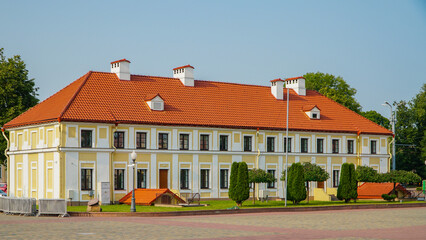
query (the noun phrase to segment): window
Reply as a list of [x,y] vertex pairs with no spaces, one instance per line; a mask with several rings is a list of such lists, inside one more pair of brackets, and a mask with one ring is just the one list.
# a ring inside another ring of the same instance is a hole
[[81,147],[84,148],[91,148],[92,146],[92,130],[81,130]]
[[273,137],[267,137],[267,152],[274,152],[275,142],[275,138]]
[[202,135],[204,134],[200,135],[200,150],[209,150],[209,135]]
[[226,135],[220,135],[220,151],[228,151],[228,136]]
[[316,149],[317,147],[317,153],[323,153],[323,149],[324,145],[323,147],[324,143],[324,139],[317,139],[317,144]]
[[220,169],[220,188],[223,189],[228,189],[228,178],[229,170],[227,169]]
[[[291,140],[293,139],[289,138],[288,138],[288,142],[287,140],[285,137],[284,140],[284,151],[285,153],[287,148],[288,152],[291,152],[291,143],[292,141]],[[288,147],[287,145],[287,141],[288,143]]]
[[[267,183],[267,188],[275,188],[275,182],[276,181]],[[267,170],[268,173],[273,175],[274,179],[275,177],[275,170],[272,170],[271,169]]]
[[144,132],[137,132],[136,135],[136,145],[137,149],[146,149],[147,147],[147,134]]
[[114,169],[114,190],[124,190],[124,175],[125,169]]
[[318,118],[316,113],[313,113],[312,116],[312,118],[317,119]]
[[158,149],[168,149],[168,133],[159,133],[158,145]]
[[114,144],[115,148],[124,148],[124,132],[120,131],[116,131],[114,134]]
[[332,153],[339,153],[339,140],[337,139],[333,139],[332,142]]
[[180,134],[180,150],[189,150],[189,134]]
[[147,188],[147,169],[137,169],[137,188]]
[[244,151],[252,151],[252,137],[250,136],[244,136]]
[[308,138],[301,138],[301,152],[303,153],[307,153],[308,151]]
[[92,173],[93,169],[81,169],[81,190],[92,190]]
[[370,153],[372,154],[376,154],[377,152],[377,148],[376,150],[377,146],[377,141],[375,140],[371,140],[370,143]]
[[180,189],[189,189],[189,169],[181,169],[180,172]]
[[200,180],[201,189],[208,189],[209,187],[209,171],[211,170],[207,169],[201,169],[201,173]]
[[354,152],[354,140],[348,140],[347,143],[347,153],[349,154],[353,154]]
[[338,187],[339,185],[340,170],[333,170],[333,187]]

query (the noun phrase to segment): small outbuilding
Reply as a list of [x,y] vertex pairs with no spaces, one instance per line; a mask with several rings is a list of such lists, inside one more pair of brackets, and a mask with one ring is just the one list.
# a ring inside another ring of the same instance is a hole
[[[392,194],[393,189],[395,184],[391,183],[364,183],[358,187],[358,199],[382,199],[382,194]],[[401,198],[408,195],[409,193],[401,184],[397,183],[395,188],[397,193],[397,198]]]
[[[135,205],[141,205],[148,206],[157,204],[176,205],[182,203],[186,202],[181,198],[168,189],[167,188],[163,189],[135,189]],[[119,202],[125,204],[130,205],[132,197],[132,191],[119,200]]]

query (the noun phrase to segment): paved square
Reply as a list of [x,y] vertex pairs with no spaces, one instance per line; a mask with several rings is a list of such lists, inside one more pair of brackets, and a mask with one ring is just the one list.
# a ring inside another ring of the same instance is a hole
[[25,217],[0,214],[1,239],[131,239],[266,239],[426,239],[426,208],[415,208],[331,211],[317,212],[244,214],[182,217],[132,217],[98,218],[77,217],[67,218],[45,217]]

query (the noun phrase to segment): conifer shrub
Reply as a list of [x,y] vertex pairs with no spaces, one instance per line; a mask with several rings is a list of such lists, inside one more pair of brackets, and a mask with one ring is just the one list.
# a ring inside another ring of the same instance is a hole
[[342,165],[341,172],[339,185],[337,191],[337,197],[339,200],[343,200],[347,203],[352,199],[356,199],[357,197],[357,184],[354,164],[350,163],[345,163],[343,164]]
[[249,178],[248,171],[248,167],[246,163],[244,162],[240,162],[238,168],[238,176],[236,188],[234,197],[236,202],[238,206],[241,206],[243,202],[249,198],[250,194]]
[[288,171],[288,175],[287,198],[292,201],[295,205],[306,199],[306,192],[304,176],[304,171],[303,166],[299,163],[295,163],[293,164],[292,164]]
[[235,191],[237,183],[238,177],[238,171],[239,163],[234,161],[231,167],[230,183],[229,188],[228,194],[229,198],[235,201],[234,199]]

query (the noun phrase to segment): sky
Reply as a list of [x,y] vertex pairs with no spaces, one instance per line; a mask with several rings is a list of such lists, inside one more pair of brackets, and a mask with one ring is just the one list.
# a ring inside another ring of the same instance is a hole
[[336,1],[332,0],[292,1],[185,1],[126,1],[122,0],[106,1],[83,0],[63,1],[2,1],[0,8],[0,45],[6,56],[20,55],[26,64],[30,78],[35,78],[40,100],[44,100],[89,71],[110,71],[110,61],[126,58],[131,61],[130,70],[133,74],[172,77],[172,68],[188,64],[194,66],[195,79],[269,86],[272,79],[301,76],[308,72],[321,72],[341,76],[349,85],[357,90],[356,98],[360,103],[364,111],[375,110],[386,117],[390,116],[389,109],[381,105],[386,101],[412,100],[426,81],[426,0],[412,0],[398,1],[390,0]]

